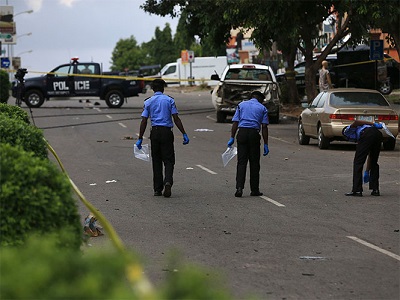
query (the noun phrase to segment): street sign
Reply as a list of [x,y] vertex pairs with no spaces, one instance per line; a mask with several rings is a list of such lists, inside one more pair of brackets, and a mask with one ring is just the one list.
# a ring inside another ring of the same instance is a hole
[[188,61],[189,63],[193,63],[195,60],[194,51],[188,51]]
[[371,40],[370,43],[370,59],[373,60],[382,60],[384,59],[383,50],[383,40]]
[[0,39],[11,39],[12,38],[12,34],[6,33],[4,34],[0,34]]
[[10,64],[10,61],[8,57],[2,57],[1,60],[1,68],[9,68]]

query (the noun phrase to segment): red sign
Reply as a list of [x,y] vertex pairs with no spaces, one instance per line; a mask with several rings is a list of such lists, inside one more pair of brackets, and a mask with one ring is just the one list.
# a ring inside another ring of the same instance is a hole
[[189,62],[189,54],[187,50],[182,50],[181,53],[181,59],[183,64],[185,64]]

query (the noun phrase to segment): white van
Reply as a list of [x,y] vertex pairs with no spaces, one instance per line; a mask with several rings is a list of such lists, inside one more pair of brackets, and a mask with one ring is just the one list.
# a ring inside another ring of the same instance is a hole
[[161,77],[165,81],[168,86],[173,85],[199,85],[204,82],[208,85],[214,86],[218,84],[218,81],[211,81],[210,79],[211,75],[216,74],[221,75],[226,66],[228,65],[226,56],[220,56],[216,57],[196,57],[193,63],[182,63],[181,57],[175,62],[166,64],[160,71]]

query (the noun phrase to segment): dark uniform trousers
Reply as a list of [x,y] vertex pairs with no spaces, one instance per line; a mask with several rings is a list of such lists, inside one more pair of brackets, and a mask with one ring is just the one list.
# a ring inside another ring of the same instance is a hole
[[[151,130],[150,136],[151,144],[152,161],[153,175],[153,183],[154,191],[162,191],[165,183],[173,184],[173,174],[175,162],[174,141],[174,136],[171,127],[153,126]],[[163,177],[163,163],[165,170],[165,177]]]
[[250,168],[250,185],[251,191],[259,191],[259,182],[260,160],[260,141],[261,137],[258,130],[249,128],[239,128],[237,136],[238,156],[237,161],[236,184],[236,188],[244,188],[245,181],[246,175],[247,163],[249,160]]
[[382,134],[377,128],[373,127],[368,127],[361,132],[359,140],[357,144],[356,149],[353,165],[353,192],[362,192],[363,190],[362,186],[363,182],[362,179],[362,175],[363,167],[369,154],[370,156],[370,172],[369,189],[374,190],[379,190],[379,169],[378,160],[380,152],[382,139]]

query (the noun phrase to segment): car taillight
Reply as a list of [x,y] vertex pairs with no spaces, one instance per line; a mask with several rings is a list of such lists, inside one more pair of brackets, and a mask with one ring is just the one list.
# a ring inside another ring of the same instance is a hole
[[378,121],[390,121],[395,120],[393,121],[399,120],[399,119],[398,115],[378,115],[377,118]]
[[330,114],[329,117],[330,119],[335,120],[347,120],[354,121],[355,119],[355,115],[351,114]]

